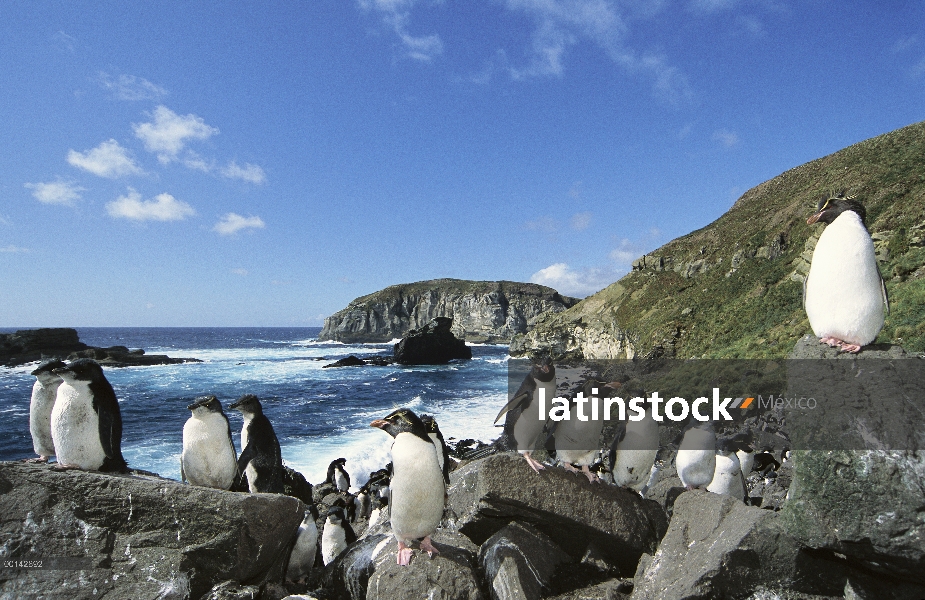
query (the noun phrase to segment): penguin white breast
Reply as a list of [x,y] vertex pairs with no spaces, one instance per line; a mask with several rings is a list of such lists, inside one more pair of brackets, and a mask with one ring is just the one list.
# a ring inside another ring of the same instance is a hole
[[248,439],[248,429],[254,417],[254,414],[244,414],[244,419],[242,428],[241,433],[241,449],[242,453],[247,447]]
[[393,473],[390,484],[390,514],[392,527],[396,537],[401,541],[409,541],[431,535],[435,530],[443,515],[445,495],[445,486],[442,472],[438,464],[433,445],[410,433],[404,432],[397,435],[392,446]]
[[318,543],[318,532],[316,524],[313,520],[309,520],[308,523],[303,523],[299,528],[296,541],[290,556],[290,560],[287,570],[287,578],[294,581],[308,574],[308,571],[313,567]]
[[648,482],[657,454],[659,439],[657,422],[648,416],[639,422],[627,421],[625,434],[622,440],[618,443],[612,468],[612,472],[615,484],[641,490]]
[[345,531],[343,527],[339,524],[334,524],[326,520],[323,530],[321,546],[323,563],[327,565],[335,559],[347,547]]
[[684,485],[695,487],[706,485],[712,481],[716,463],[715,434],[709,431],[693,428],[685,434],[676,456],[676,464],[678,475]]
[[57,377],[50,378],[41,374],[34,383],[30,402],[30,432],[32,436],[35,453],[42,456],[51,456],[55,454],[55,450],[51,432],[51,415],[56,398],[58,388],[62,380]]
[[335,484],[338,490],[343,491],[347,491],[349,487],[348,480],[343,470],[337,469],[335,479]]
[[51,432],[58,462],[63,464],[76,466],[84,470],[95,470],[101,467],[105,458],[105,454],[101,443],[99,429],[99,417],[92,405],[93,398],[87,382],[78,380],[72,382],[64,381],[59,385],[54,406],[51,415]]
[[706,489],[713,493],[729,495],[739,498],[744,498],[744,490],[742,482],[740,465],[736,454],[731,452],[726,454],[716,453],[714,474],[712,480]]
[[562,461],[583,466],[592,464],[596,457],[600,443],[600,436],[604,423],[602,419],[592,420],[590,407],[586,402],[584,414],[589,420],[583,421],[577,418],[577,413],[573,411],[569,420],[559,422],[555,432],[556,456]]
[[219,413],[207,412],[201,415],[195,414],[188,419],[183,429],[183,449],[181,458],[185,475],[190,484],[220,489],[229,489],[233,482],[236,469],[236,457],[229,437],[227,420]]
[[852,211],[846,211],[838,216],[822,233],[815,248],[807,281],[805,305],[810,324],[817,337],[834,337],[850,343],[864,345],[873,341],[883,326],[884,312],[880,278],[873,243],[859,216]]

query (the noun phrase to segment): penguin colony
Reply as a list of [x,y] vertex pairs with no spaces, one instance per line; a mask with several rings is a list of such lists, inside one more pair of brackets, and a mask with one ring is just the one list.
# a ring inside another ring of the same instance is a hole
[[[440,552],[431,539],[443,516],[452,458],[435,419],[401,408],[369,424],[392,437],[390,466],[372,473],[354,497],[349,491],[351,482],[344,457],[333,460],[325,481],[350,501],[338,500],[324,516],[323,530],[318,529],[319,512],[309,504],[289,558],[287,579],[303,582],[319,559],[329,565],[357,538],[349,522],[367,518],[371,529],[387,518],[398,544],[397,564],[410,565],[414,544],[431,557]],[[806,223],[828,224],[817,243],[804,287],[804,307],[815,335],[825,344],[853,354],[876,339],[890,305],[866,226],[864,206],[843,194],[824,197]],[[598,462],[601,419],[562,421],[553,427],[533,417],[541,392],[547,400],[556,396],[556,370],[548,356],[537,359],[518,390],[500,411],[494,422],[506,416],[502,438],[538,474],[548,466],[531,455],[536,448],[544,446],[566,470],[586,476],[590,485],[603,482],[593,469],[606,471],[606,480],[644,495],[656,478],[660,467],[658,425],[648,413],[641,421],[622,422],[617,428],[606,461]],[[129,470],[121,452],[122,420],[116,395],[96,361],[80,358],[68,364],[56,360],[43,363],[31,373],[36,377],[30,400],[30,430],[37,463],[57,459],[52,468],[125,472]],[[192,413],[182,430],[181,478],[192,485],[254,493],[283,493],[283,469],[279,442],[258,398],[248,393],[228,407],[242,413],[241,454],[236,453],[228,420],[216,396],[202,396],[187,407]],[[744,478],[754,470],[766,476],[791,458],[787,448],[778,462],[767,447],[755,454],[750,433],[717,439],[712,422],[690,421],[681,435],[675,460],[678,476],[688,490],[700,488],[747,500]],[[586,397],[613,393],[622,383],[587,380],[582,389]]]

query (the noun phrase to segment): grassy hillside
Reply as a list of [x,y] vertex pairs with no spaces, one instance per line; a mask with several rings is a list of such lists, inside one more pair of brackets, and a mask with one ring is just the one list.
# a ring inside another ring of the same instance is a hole
[[[877,341],[901,343],[909,351],[925,352],[925,137],[925,121],[851,146],[845,149],[789,171],[746,192],[727,213],[708,226],[672,241],[636,262],[632,273],[568,310],[548,318],[511,347],[514,353],[538,349],[551,340],[586,335],[589,329],[614,335],[637,356],[662,354],[676,357],[755,358],[786,356],[801,336],[812,332],[802,306],[802,275],[808,271],[808,259],[823,226],[805,224],[822,195],[844,190],[866,206],[868,228],[872,233],[893,308]],[[581,349],[565,354],[581,355]]]

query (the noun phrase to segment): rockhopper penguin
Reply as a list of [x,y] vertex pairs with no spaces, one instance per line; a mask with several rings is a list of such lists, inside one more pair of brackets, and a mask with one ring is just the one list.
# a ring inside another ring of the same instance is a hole
[[120,409],[114,390],[106,378],[100,365],[91,359],[81,358],[52,371],[63,380],[58,388],[55,403],[51,415],[51,433],[58,463],[57,468],[73,468],[117,472],[127,471],[127,464],[121,452],[122,422]]
[[237,455],[232,441],[229,421],[224,413],[220,401],[213,395],[198,398],[187,407],[192,414],[183,427],[183,448],[181,456],[181,479],[193,485],[229,490],[238,476]]
[[393,531],[398,543],[397,564],[410,565],[412,550],[409,546],[413,540],[422,539],[420,547],[431,556],[439,551],[432,545],[430,537],[435,531],[443,516],[446,490],[444,477],[437,458],[437,451],[423,423],[415,413],[408,409],[398,409],[384,418],[373,421],[370,425],[385,431],[394,438],[391,449],[392,471],[390,486],[390,518]]
[[529,465],[538,473],[544,466],[530,455],[535,447],[536,440],[543,430],[546,421],[539,418],[537,404],[541,389],[545,394],[546,403],[556,396],[556,382],[555,367],[550,358],[541,356],[534,364],[517,391],[496,417],[495,423],[507,413],[504,429],[505,438],[516,447],[517,451],[522,454]]
[[341,492],[348,492],[350,485],[350,478],[349,473],[344,469],[347,458],[338,458],[331,462],[328,467],[326,483],[331,483]]
[[261,404],[255,395],[247,394],[228,407],[242,413],[244,421],[241,433],[241,443],[242,451],[238,459],[239,481],[236,487],[242,491],[248,490],[252,493],[284,493],[282,477],[283,473],[280,446],[270,421],[263,413]]
[[351,544],[357,540],[355,533],[346,518],[343,508],[334,505],[329,511],[323,528],[321,546],[322,557],[325,567],[332,562]]
[[864,206],[851,197],[840,195],[820,200],[818,210],[807,221],[808,225],[819,222],[828,224],[819,239],[814,250],[809,273],[804,282],[804,307],[814,334],[824,343],[851,353],[857,353],[864,346],[875,340],[884,323],[884,310],[889,314],[889,302],[885,286],[878,268],[873,242],[864,224],[865,212]]
[[688,490],[708,485],[712,481],[716,465],[716,439],[712,421],[703,422],[691,419],[683,435],[676,457],[676,466],[678,475],[682,482]]
[[55,455],[55,451],[51,433],[51,415],[56,398],[58,388],[62,381],[61,377],[52,371],[65,366],[65,362],[55,359],[43,362],[44,363],[30,373],[37,378],[33,386],[30,404],[30,432],[32,437],[34,450],[38,457],[26,461],[31,462],[44,463],[48,461],[49,457]]

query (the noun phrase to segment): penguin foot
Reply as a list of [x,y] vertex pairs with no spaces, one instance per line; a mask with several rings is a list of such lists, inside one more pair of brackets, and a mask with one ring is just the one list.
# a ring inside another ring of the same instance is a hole
[[403,566],[409,566],[412,554],[412,549],[404,544],[403,542],[399,541],[398,546],[397,560],[397,564]]
[[77,470],[82,470],[78,465],[72,465],[60,463],[56,463],[50,466],[51,469],[56,471]]
[[567,462],[563,462],[562,465],[566,470],[572,473],[580,473],[579,469],[575,468],[572,464]]
[[421,549],[427,551],[428,555],[432,558],[434,554],[440,554],[439,550],[433,546],[429,535],[421,541],[420,545]]
[[41,463],[43,464],[48,462],[49,458],[48,456],[40,456],[36,458],[25,459],[24,458],[22,462],[29,463]]
[[587,466],[582,466],[581,472],[587,477],[590,483],[594,483],[600,481],[598,476],[594,473],[590,472],[589,467]]
[[524,453],[523,455],[525,459],[533,470],[539,473],[539,471],[545,469],[545,466],[532,457],[529,453]]
[[858,353],[862,347],[857,344],[853,344],[831,336],[826,336],[828,337],[820,338],[820,342],[826,344],[831,347],[840,349],[843,351],[851,353]]

